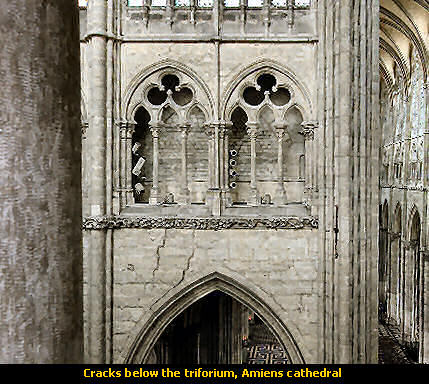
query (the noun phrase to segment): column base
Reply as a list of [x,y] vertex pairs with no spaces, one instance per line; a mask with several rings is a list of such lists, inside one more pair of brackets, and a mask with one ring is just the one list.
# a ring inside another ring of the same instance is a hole
[[221,214],[221,207],[222,203],[221,194],[221,190],[219,189],[209,189],[207,192],[207,203],[210,207],[212,212],[212,215],[216,216],[220,216]]
[[260,199],[259,194],[257,188],[252,188],[250,189],[249,198],[249,202],[248,200],[249,205],[253,206],[257,206],[260,205]]
[[149,203],[151,205],[156,205],[162,202],[162,198],[161,197],[159,188],[153,186],[150,192]]
[[178,199],[178,203],[181,204],[186,205],[190,204],[190,191],[188,188],[184,188],[180,190],[180,193]]
[[275,195],[275,203],[278,205],[282,205],[286,204],[287,200],[286,192],[283,186],[284,185],[279,185],[276,190]]
[[232,205],[232,200],[231,193],[229,189],[222,191],[222,207],[224,208],[233,206]]

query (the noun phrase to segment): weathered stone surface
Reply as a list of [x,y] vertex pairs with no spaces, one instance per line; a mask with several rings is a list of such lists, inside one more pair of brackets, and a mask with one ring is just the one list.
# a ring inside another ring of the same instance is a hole
[[2,39],[0,50],[0,76],[2,80],[0,119],[0,192],[2,197],[0,207],[0,297],[0,363],[75,363],[83,361],[82,310],[82,279],[81,188],[81,138],[79,104],[79,38],[77,5],[75,0],[60,1],[12,0],[3,3],[0,9],[0,28]]

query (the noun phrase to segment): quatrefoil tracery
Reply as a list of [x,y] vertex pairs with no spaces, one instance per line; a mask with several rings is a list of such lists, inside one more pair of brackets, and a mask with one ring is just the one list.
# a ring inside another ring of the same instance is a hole
[[190,104],[194,97],[194,91],[186,84],[181,84],[179,79],[176,75],[170,74],[162,76],[160,84],[153,84],[147,93],[147,99],[149,103],[156,107],[161,107],[166,104],[172,104],[179,108],[184,107]]
[[276,107],[283,107],[289,103],[291,99],[291,92],[285,87],[277,84],[277,79],[272,74],[266,73],[258,76],[255,84],[245,87],[242,96],[246,104],[252,107],[257,107],[264,103],[268,103]]

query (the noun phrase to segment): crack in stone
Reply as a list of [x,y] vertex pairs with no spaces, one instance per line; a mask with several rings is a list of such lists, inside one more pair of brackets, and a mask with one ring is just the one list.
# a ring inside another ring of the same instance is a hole
[[164,229],[164,235],[160,245],[158,245],[155,253],[156,255],[156,264],[155,268],[152,272],[152,278],[155,279],[155,275],[158,270],[159,270],[160,264],[160,249],[165,247],[166,240],[167,236],[167,229]]
[[193,230],[192,243],[192,252],[190,256],[187,261],[187,265],[186,267],[182,272],[182,276],[180,280],[175,286],[175,287],[181,284],[181,282],[183,282],[185,278],[186,272],[189,271],[191,261],[193,258],[195,254],[196,247],[195,240],[196,235],[195,230]]
[[176,288],[178,286],[184,281],[185,277],[187,271],[189,271],[191,261],[195,255],[196,245],[196,240],[195,242],[196,235],[196,231],[194,230],[191,232],[193,233],[192,244],[192,252],[188,259],[187,260],[187,264],[185,268],[182,272],[182,276],[180,280],[169,289],[160,297],[149,307],[150,310],[163,298],[172,290]]

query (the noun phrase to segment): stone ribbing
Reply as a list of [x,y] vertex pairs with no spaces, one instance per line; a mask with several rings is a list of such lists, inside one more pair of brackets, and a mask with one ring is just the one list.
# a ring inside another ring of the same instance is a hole
[[82,319],[82,260],[81,205],[81,161],[80,94],[78,8],[75,0],[56,1],[22,0],[12,0],[2,3],[0,10],[0,26],[3,39],[0,51],[0,74],[3,89],[0,93],[0,169],[1,212],[0,231],[1,235],[0,258],[0,363],[77,363],[82,361],[83,352]]
[[380,138],[378,125],[379,65],[378,45],[379,37],[379,0],[358,1],[354,0],[342,0],[335,2],[324,0],[318,2],[320,37],[319,62],[319,100],[318,104],[320,129],[315,132],[315,140],[319,145],[318,179],[320,198],[319,202],[321,263],[320,270],[322,304],[319,309],[321,325],[320,331],[321,349],[320,360],[326,363],[377,363],[377,283],[379,170],[378,163]]
[[268,218],[245,218],[241,217],[233,218],[212,217],[206,218],[190,218],[168,217],[141,217],[100,216],[96,217],[86,217],[83,221],[83,230],[90,230],[117,229],[126,228],[155,229],[155,228],[172,229],[220,230],[229,229],[313,229],[318,228],[318,220],[314,217],[290,217]]
[[[107,92],[107,68],[111,73],[111,64],[107,59],[108,44],[107,38],[108,3],[104,0],[93,0],[88,3],[87,20],[88,84],[89,94],[88,101],[89,109],[88,118],[89,124],[87,136],[88,160],[90,167],[88,179],[88,198],[91,215],[105,215],[107,211],[107,192],[111,189],[107,187],[107,180],[110,176],[106,175],[107,161],[107,133],[108,121],[107,117],[108,109]],[[89,245],[87,250],[88,286],[87,298],[88,302],[88,312],[87,317],[88,329],[86,333],[88,349],[85,353],[85,359],[92,363],[106,363],[106,250],[109,245],[106,242],[106,231],[98,231],[90,234]]]

